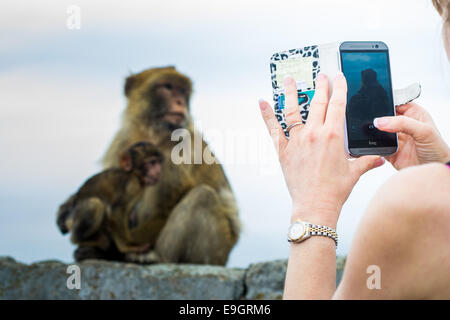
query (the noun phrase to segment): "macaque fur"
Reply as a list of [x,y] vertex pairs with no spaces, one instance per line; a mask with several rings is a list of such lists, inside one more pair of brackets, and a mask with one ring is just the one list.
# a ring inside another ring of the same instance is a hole
[[[239,237],[240,227],[236,202],[230,186],[222,167],[218,162],[211,164],[174,164],[171,160],[172,149],[179,141],[171,141],[171,134],[175,129],[184,128],[189,131],[192,145],[195,131],[189,108],[189,101],[193,85],[188,77],[180,73],[173,67],[149,69],[126,78],[125,94],[129,102],[123,116],[122,125],[112,142],[103,159],[104,168],[116,167],[119,154],[125,149],[137,141],[148,141],[154,144],[164,155],[161,181],[152,188],[147,188],[135,208],[138,221],[137,226],[129,231],[133,242],[148,245],[150,249],[147,253],[133,253],[126,255],[126,260],[144,263],[161,262],[210,264],[225,265],[229,254]],[[202,151],[208,148],[206,142],[202,140]]]

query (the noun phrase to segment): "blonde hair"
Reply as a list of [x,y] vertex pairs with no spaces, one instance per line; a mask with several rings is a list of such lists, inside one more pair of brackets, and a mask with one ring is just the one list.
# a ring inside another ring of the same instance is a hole
[[447,55],[448,60],[450,61],[450,0],[432,0],[432,2],[434,6],[442,18],[443,19],[442,34],[443,42]]
[[450,0],[432,0],[433,5],[436,9],[443,19],[445,23],[450,24],[450,14],[449,16],[450,8]]

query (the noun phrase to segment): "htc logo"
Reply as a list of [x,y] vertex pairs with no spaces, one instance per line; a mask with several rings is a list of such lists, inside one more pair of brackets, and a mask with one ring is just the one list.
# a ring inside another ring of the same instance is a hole
[[369,139],[369,145],[375,145],[376,147],[377,143],[376,141],[370,141]]

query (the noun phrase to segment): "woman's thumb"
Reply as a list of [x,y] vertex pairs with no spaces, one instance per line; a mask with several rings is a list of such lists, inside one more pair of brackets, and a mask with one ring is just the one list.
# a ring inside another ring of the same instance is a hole
[[366,172],[374,168],[376,168],[384,164],[385,162],[384,158],[383,158],[379,156],[363,156],[352,161],[352,165],[355,167],[358,174],[360,176]]
[[401,115],[399,116],[393,116],[377,118],[374,119],[373,123],[375,127],[382,131],[395,133],[400,132],[404,133],[413,137],[417,141],[423,141],[432,134],[432,128],[428,125],[424,123],[406,116]]

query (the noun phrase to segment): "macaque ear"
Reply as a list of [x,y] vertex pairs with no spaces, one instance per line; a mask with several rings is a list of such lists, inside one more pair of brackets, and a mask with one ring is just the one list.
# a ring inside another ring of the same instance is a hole
[[133,168],[131,155],[127,152],[123,154],[122,155],[120,158],[120,167],[126,171],[128,172],[132,170],[132,168]]
[[130,75],[132,76],[127,77],[125,83],[124,90],[125,96],[129,97],[129,95],[134,86],[136,82],[137,78],[135,75]]

